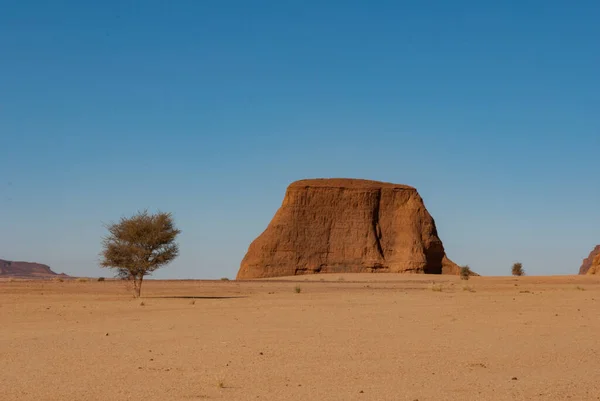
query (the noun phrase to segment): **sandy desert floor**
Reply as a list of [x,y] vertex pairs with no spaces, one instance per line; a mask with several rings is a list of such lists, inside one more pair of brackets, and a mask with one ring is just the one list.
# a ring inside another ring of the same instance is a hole
[[272,281],[146,281],[142,300],[133,300],[120,281],[84,282],[0,281],[0,400],[161,400],[370,400],[410,401],[473,400],[600,400],[600,279],[586,276],[538,277],[475,277],[468,281],[469,292],[457,277],[372,274],[306,276]]

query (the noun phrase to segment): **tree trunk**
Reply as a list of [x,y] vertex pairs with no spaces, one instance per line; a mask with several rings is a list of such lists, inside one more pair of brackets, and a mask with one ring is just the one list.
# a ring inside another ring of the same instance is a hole
[[141,283],[136,275],[131,274],[131,280],[133,284],[133,288],[134,296],[135,298],[139,298],[141,293]]
[[136,276],[135,281],[136,279],[136,284],[134,284],[136,298],[139,298],[141,295],[141,289],[144,275],[142,273],[139,277],[138,279]]

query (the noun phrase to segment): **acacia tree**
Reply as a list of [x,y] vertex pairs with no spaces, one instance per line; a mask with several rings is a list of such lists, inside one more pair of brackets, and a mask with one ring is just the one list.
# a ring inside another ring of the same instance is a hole
[[159,212],[155,214],[150,214],[145,210],[129,218],[122,218],[119,222],[105,225],[109,234],[103,238],[102,244],[103,248],[101,254],[102,258],[101,267],[115,269],[117,277],[132,281],[133,285],[134,297],[140,297],[142,284],[144,276],[149,275],[159,268],[169,263],[179,255],[179,248],[175,240],[180,231],[175,227],[171,213]]

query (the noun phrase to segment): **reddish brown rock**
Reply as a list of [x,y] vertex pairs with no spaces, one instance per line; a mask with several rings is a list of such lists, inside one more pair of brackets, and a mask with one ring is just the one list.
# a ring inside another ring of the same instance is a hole
[[590,253],[588,257],[584,259],[579,271],[579,275],[584,275],[588,273],[588,272],[592,266],[593,263],[596,256],[600,255],[600,245],[597,245]]
[[459,274],[459,267],[447,258],[433,219],[427,210],[416,189],[410,186],[357,179],[314,179],[294,182],[288,187],[282,204],[265,231],[252,242],[241,264],[237,279],[248,279],[319,273],[383,272],[445,274]]
[[587,271],[586,274],[591,275],[600,275],[600,253],[597,253],[592,261],[591,265]]
[[0,277],[38,278],[49,278],[57,276],[67,276],[63,274],[58,274],[52,271],[49,266],[43,264],[17,261],[8,261],[0,259]]

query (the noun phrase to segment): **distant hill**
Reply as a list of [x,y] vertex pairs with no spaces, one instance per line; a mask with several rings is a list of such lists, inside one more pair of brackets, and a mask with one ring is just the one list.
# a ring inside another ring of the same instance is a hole
[[49,278],[59,276],[66,276],[64,273],[60,274],[53,272],[49,266],[43,264],[17,261],[9,261],[0,259],[0,277],[38,278]]

